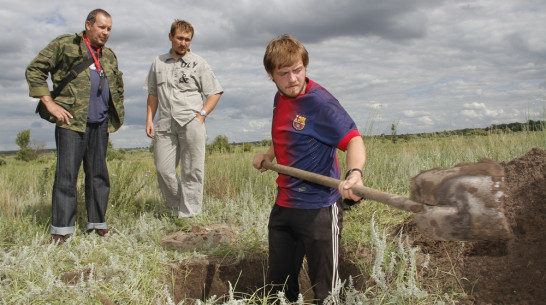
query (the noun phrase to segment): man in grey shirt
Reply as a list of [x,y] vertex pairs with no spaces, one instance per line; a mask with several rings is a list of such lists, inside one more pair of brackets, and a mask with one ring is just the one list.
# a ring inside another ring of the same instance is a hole
[[[202,209],[205,150],[206,143],[205,118],[216,106],[223,92],[222,88],[208,64],[203,58],[190,51],[190,44],[194,34],[194,29],[190,23],[180,20],[176,20],[172,23],[169,36],[172,46],[169,52],[155,58],[151,66],[147,80],[148,95],[147,102],[146,135],[154,140],[154,157],[159,185],[168,207],[173,216],[180,217],[191,217],[200,213]],[[176,168],[181,161],[181,177],[177,175]],[[152,122],[157,111],[158,115],[156,123]]]

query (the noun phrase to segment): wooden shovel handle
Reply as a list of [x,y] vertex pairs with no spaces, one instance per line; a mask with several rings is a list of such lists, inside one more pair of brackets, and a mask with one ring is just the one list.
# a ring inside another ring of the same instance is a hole
[[[354,185],[352,188],[353,192],[359,196],[372,200],[384,203],[399,209],[416,213],[424,211],[424,205],[413,201],[406,197],[387,193],[367,187],[358,185]],[[265,160],[261,163],[262,167],[276,172],[294,177],[318,184],[337,189],[341,181],[337,179],[321,175],[303,170],[274,163]]]

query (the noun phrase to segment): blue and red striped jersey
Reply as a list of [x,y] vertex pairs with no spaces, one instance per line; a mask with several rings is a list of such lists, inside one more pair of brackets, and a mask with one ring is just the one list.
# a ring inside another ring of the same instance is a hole
[[[278,163],[338,179],[340,178],[340,169],[336,149],[345,151],[349,142],[352,138],[360,135],[354,122],[335,97],[320,85],[307,78],[307,85],[306,92],[295,98],[288,98],[277,93],[274,100],[274,105],[272,125],[272,136],[275,155]],[[278,192],[276,203],[284,207],[306,209],[314,209],[330,206],[340,198],[340,193],[336,190],[279,173],[277,180]]]

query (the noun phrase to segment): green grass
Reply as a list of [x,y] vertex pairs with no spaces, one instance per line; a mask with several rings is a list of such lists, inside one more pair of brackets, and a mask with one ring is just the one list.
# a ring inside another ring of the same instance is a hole
[[[251,166],[254,153],[265,151],[266,147],[254,147],[252,152],[213,153],[207,156],[204,208],[200,216],[186,220],[175,221],[157,216],[166,211],[157,183],[152,154],[146,150],[128,151],[123,161],[113,160],[109,162],[112,190],[106,219],[115,233],[104,238],[85,234],[85,208],[83,200],[83,175],[79,180],[80,195],[76,232],[62,247],[50,244],[49,230],[51,209],[51,191],[55,166],[54,154],[43,156],[36,162],[22,162],[6,156],[6,164],[0,166],[0,304],[99,304],[105,300],[121,304],[174,304],[169,282],[172,277],[168,270],[182,260],[206,256],[230,256],[238,258],[265,253],[267,245],[267,219],[276,194],[275,172],[260,173]],[[366,201],[346,212],[342,243],[351,252],[363,275],[374,279],[375,284],[362,293],[350,288],[342,290],[347,304],[439,304],[455,302],[469,292],[456,285],[458,278],[454,273],[454,287],[447,292],[422,285],[418,273],[427,260],[408,245],[403,236],[390,236],[384,233],[406,219],[409,214],[376,202]],[[501,162],[521,156],[534,147],[546,148],[546,132],[523,132],[481,136],[420,138],[396,143],[379,139],[366,139],[368,160],[364,173],[364,181],[367,186],[400,195],[409,195],[410,179],[422,170],[438,167],[449,167],[462,162],[474,162],[486,157]],[[160,238],[174,231],[188,230],[194,225],[207,225],[225,223],[238,228],[237,241],[228,247],[212,247],[189,252],[166,250],[160,246]],[[261,304],[266,302],[262,294],[258,292],[239,302]],[[360,260],[357,253],[368,248],[374,259]],[[60,279],[68,275],[73,279],[68,285]],[[339,152],[340,162],[344,166],[344,153]],[[209,300],[207,304],[220,304],[217,300]]]

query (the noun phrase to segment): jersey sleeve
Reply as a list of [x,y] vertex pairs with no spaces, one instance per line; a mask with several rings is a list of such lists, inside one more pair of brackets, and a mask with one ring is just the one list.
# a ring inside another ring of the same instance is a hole
[[325,98],[319,103],[314,124],[315,135],[320,141],[344,151],[352,138],[360,135],[355,123],[346,111],[333,96],[330,96]]
[[349,143],[354,137],[357,137],[361,135],[357,129],[354,129],[345,135],[345,137],[338,143],[337,148],[343,151],[346,151]]

